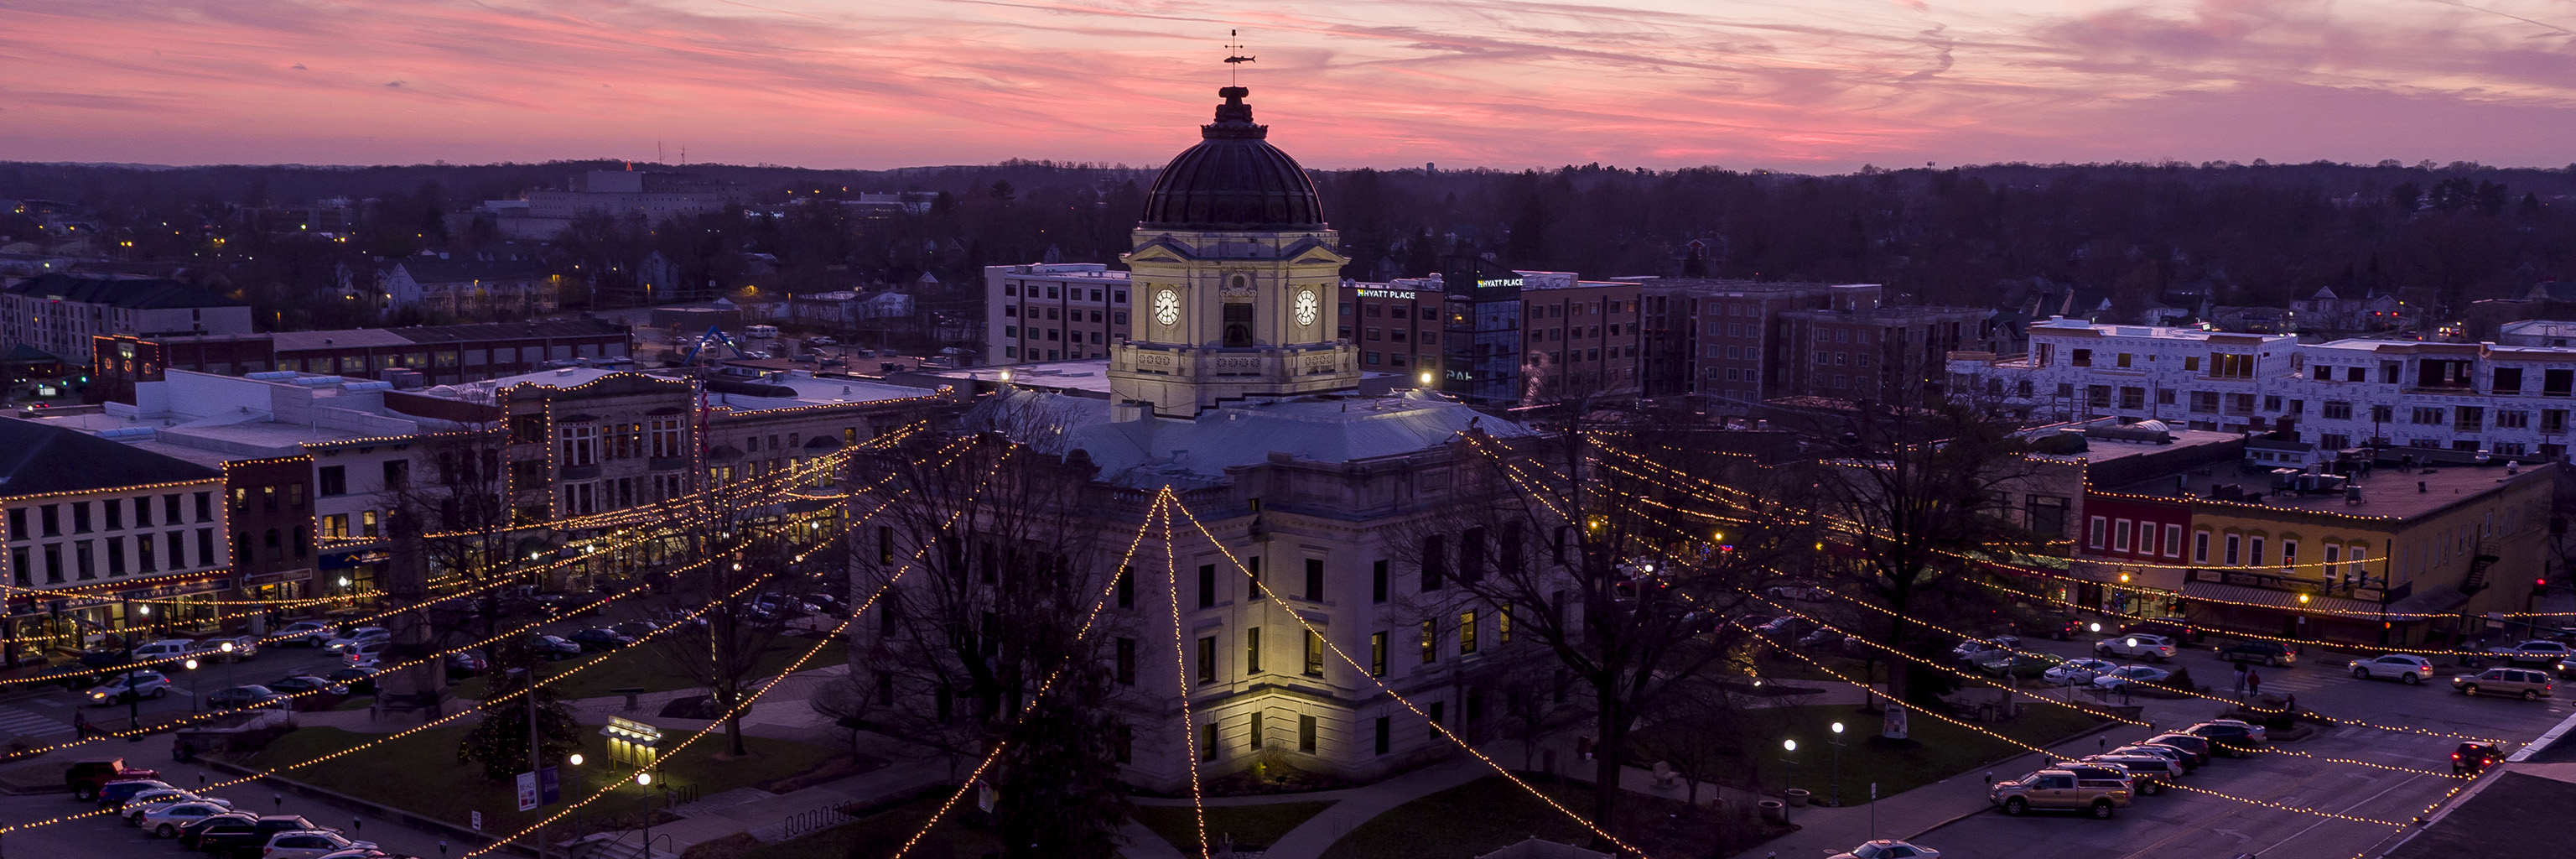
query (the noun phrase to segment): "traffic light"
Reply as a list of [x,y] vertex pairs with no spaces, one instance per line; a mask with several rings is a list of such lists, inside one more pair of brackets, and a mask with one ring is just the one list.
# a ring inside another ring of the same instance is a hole
[[2546,594],[2548,587],[2548,580],[2544,577],[2536,578],[2532,586],[2532,596],[2542,596]]

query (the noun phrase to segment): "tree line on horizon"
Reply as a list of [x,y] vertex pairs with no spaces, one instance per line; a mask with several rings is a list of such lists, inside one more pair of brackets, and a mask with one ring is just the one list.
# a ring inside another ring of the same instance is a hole
[[[1813,175],[1706,168],[1661,171],[1590,164],[1545,170],[1312,170],[1329,221],[1341,234],[1350,279],[1375,280],[1431,274],[1444,254],[1481,253],[1518,269],[1571,271],[1590,278],[1648,275],[1884,283],[1899,300],[1995,307],[2037,285],[2134,308],[2172,296],[2221,304],[2277,306],[2329,285],[2345,295],[2390,294],[2457,313],[2471,300],[2515,297],[2576,267],[2576,168],[2496,168],[2467,163],[2275,164],[1982,165]],[[764,216],[727,212],[683,224],[589,224],[562,243],[565,266],[626,268],[656,249],[694,275],[732,282],[746,253],[771,254],[789,291],[917,282],[924,273],[956,288],[979,282],[982,265],[1047,261],[1119,263],[1155,174],[1152,168],[1013,160],[995,165],[850,171],[723,165],[668,166],[739,186]],[[559,187],[572,172],[626,167],[616,160],[491,165],[147,167],[0,162],[0,197],[64,200],[87,208],[110,227],[186,222],[191,228],[137,242],[136,258],[196,259],[198,271],[290,310],[335,266],[432,250],[469,250],[498,236],[450,215],[534,188]],[[350,241],[298,249],[292,237],[245,243],[237,232],[218,255],[202,244],[228,231],[243,208],[308,206],[331,197],[353,200],[366,224]],[[891,218],[854,215],[834,206],[782,206],[797,197],[828,200],[881,191],[931,192],[928,211]],[[0,214],[0,236],[26,239],[34,227],[28,216]]]

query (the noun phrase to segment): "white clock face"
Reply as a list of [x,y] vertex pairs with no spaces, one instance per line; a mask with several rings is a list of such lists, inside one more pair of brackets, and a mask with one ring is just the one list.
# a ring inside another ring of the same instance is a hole
[[1159,324],[1168,326],[1176,323],[1180,313],[1180,304],[1176,291],[1169,289],[1165,289],[1157,292],[1153,302],[1154,317]]
[[1301,326],[1314,325],[1319,311],[1319,302],[1313,290],[1302,290],[1294,302],[1294,312],[1297,323]]

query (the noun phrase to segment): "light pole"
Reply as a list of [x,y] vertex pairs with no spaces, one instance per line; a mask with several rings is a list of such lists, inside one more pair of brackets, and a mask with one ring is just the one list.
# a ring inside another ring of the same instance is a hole
[[1833,780],[1831,790],[1831,804],[1836,807],[1840,807],[1839,792],[1839,753],[1844,743],[1842,738],[1845,730],[1844,724],[1838,721],[1831,723],[1830,729],[1833,735],[1829,742],[1833,747],[1832,766]]
[[232,657],[235,649],[235,643],[229,640],[219,642],[218,648],[224,655],[224,659],[227,666],[227,677],[226,684],[227,688],[233,685],[234,675],[234,670],[233,666],[238,660]]
[[1784,823],[1789,813],[1788,809],[1790,805],[1787,801],[1790,791],[1794,789],[1794,767],[1795,763],[1793,755],[1797,748],[1797,742],[1793,739],[1784,739],[1782,746],[1784,751],[1782,759],[1784,763],[1783,817]]
[[195,670],[200,666],[198,660],[192,658],[184,660],[183,665],[190,679],[191,693],[191,712],[198,711],[201,699],[201,684]]
[[635,780],[641,790],[643,815],[641,851],[639,856],[649,859],[650,855],[652,812],[650,798],[652,779],[652,774],[648,771],[637,773]]

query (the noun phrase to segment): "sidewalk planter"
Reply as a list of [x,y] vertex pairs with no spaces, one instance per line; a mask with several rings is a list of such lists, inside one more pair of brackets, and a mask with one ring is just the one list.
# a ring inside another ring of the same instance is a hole
[[1760,818],[1765,820],[1778,821],[1784,820],[1786,816],[1786,807],[1782,801],[1771,799],[1762,799],[1757,802],[1757,811]]
[[1810,791],[1803,789],[1788,789],[1785,793],[1788,805],[1795,807],[1808,807],[1811,795]]

